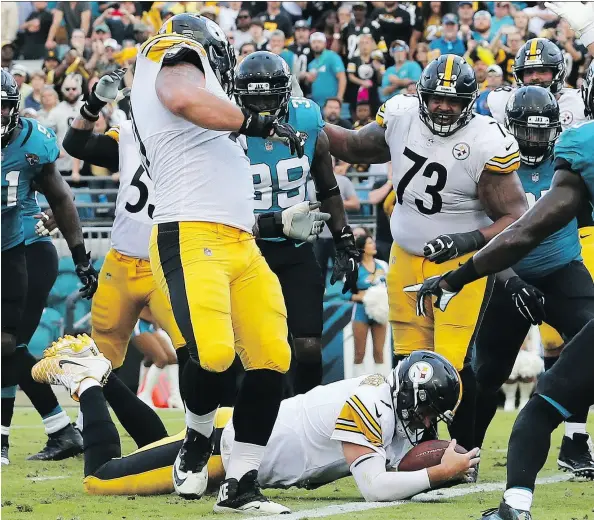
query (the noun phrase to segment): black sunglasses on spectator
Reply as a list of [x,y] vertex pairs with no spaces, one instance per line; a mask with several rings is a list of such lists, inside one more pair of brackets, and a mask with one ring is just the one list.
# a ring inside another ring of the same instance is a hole
[[76,87],[67,87],[63,90],[68,91],[75,91],[79,89]]
[[239,15],[238,14],[237,19],[247,19],[251,17],[248,15]]

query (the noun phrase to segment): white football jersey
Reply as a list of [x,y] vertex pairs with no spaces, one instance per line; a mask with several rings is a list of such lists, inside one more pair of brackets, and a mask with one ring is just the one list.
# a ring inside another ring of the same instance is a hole
[[106,134],[119,141],[119,149],[120,184],[116,202],[116,210],[111,237],[111,243],[113,248],[120,253],[131,257],[149,260],[149,242],[153,222],[152,217],[155,208],[154,191],[153,183],[141,163],[134,137],[131,121],[126,121],[119,126],[111,129]]
[[477,115],[466,125],[448,137],[441,137],[432,133],[419,117],[419,99],[415,96],[398,95],[386,102],[378,111],[377,122],[386,128],[385,138],[390,150],[396,201],[390,223],[394,241],[410,254],[422,256],[424,244],[442,234],[469,232],[489,225],[493,222],[486,214],[478,197],[478,184],[483,170],[504,174],[513,172],[519,168],[520,158],[517,142],[508,132],[491,117]]
[[[584,111],[584,104],[579,90],[567,88],[563,88],[559,94],[558,101],[560,112],[560,119],[563,130],[564,130],[587,120]],[[515,89],[510,87],[502,87],[489,93],[487,97],[487,104],[492,115],[499,123],[504,124],[506,106],[508,101]]]
[[[404,428],[396,419],[390,387],[382,375],[371,375],[341,381],[315,388],[305,394],[282,401],[277,419],[265,451],[258,475],[259,484],[263,487],[316,487],[350,475],[350,470],[343,453],[342,441],[369,447],[385,458],[387,468],[394,468],[412,447]],[[221,453],[224,466],[227,467],[235,433],[231,420],[224,429],[221,440]]]
[[131,96],[131,108],[136,141],[143,162],[155,184],[155,200],[154,223],[181,221],[204,221],[224,224],[252,232],[255,220],[253,210],[254,193],[249,160],[246,156],[238,134],[211,130],[199,127],[172,113],[159,101],[155,86],[165,55],[174,55],[183,48],[193,50],[201,60],[206,80],[206,90],[219,97],[228,100],[209,63],[205,49],[198,42],[178,34],[161,34],[153,37],[142,45],[138,54]]

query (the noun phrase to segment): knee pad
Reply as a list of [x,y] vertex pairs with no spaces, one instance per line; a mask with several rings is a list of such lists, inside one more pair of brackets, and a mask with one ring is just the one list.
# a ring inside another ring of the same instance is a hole
[[308,364],[320,363],[322,356],[322,342],[320,337],[307,337],[305,338],[294,338],[293,342],[294,346],[295,357],[298,362]]
[[210,372],[221,373],[229,369],[233,362],[235,357],[235,351],[233,346],[213,343],[209,345],[205,345],[199,351],[188,346],[190,350],[190,354],[194,359],[194,352],[197,356],[197,360],[202,368]]
[[1,346],[1,356],[10,356],[14,354],[17,346],[16,341],[16,336],[2,331]]

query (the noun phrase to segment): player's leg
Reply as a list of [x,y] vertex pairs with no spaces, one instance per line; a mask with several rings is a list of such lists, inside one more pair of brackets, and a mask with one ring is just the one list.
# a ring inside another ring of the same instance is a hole
[[0,436],[1,460],[2,464],[8,464],[9,434],[16,390],[19,378],[18,368],[19,364],[17,356],[15,357],[17,341],[16,337],[22,321],[26,303],[28,279],[24,243],[1,252],[1,349],[2,359],[1,368],[2,410]]
[[371,333],[373,345],[373,353],[374,361],[377,370],[379,365],[383,365],[384,361],[384,347],[386,338],[387,330],[387,326],[384,324],[373,322],[371,325]]
[[365,356],[367,340],[370,328],[369,325],[369,320],[361,304],[355,303],[353,309],[353,315],[351,323],[353,332],[354,354],[354,359],[353,376],[356,377],[363,375],[365,372],[363,361]]
[[232,240],[218,231],[231,228],[222,225],[198,222],[160,224],[153,228],[150,247],[151,264],[157,285],[163,290],[171,304],[176,322],[185,340],[191,359],[186,365],[180,381],[180,390],[186,406],[187,435],[174,468],[174,479],[177,493],[188,498],[199,498],[204,493],[207,483],[207,462],[212,450],[211,440],[214,417],[228,377],[226,372],[235,358],[234,344],[235,340],[231,316],[230,271],[236,259]]
[[246,259],[231,284],[231,304],[237,351],[246,371],[233,414],[233,423],[235,431],[235,439],[226,473],[226,480],[222,483],[215,508],[216,512],[242,511],[266,514],[289,512],[286,508],[268,500],[261,494],[257,485],[257,473],[277,416],[282,396],[283,375],[288,370],[290,362],[290,348],[287,342],[288,329],[286,319],[286,311],[278,278],[272,272],[253,241],[245,239],[237,245],[236,255]]
[[517,310],[512,299],[501,283],[495,282],[490,300],[486,308],[480,328],[476,337],[475,346],[474,369],[477,383],[476,412],[474,439],[476,446],[481,447],[488,427],[496,412],[497,406],[497,395],[500,388],[508,379],[512,371],[516,357],[529,330],[530,325]]

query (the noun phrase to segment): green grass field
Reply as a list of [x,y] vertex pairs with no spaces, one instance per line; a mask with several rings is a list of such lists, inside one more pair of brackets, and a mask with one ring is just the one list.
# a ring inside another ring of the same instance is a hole
[[[45,438],[39,418],[32,408],[16,408],[11,431],[10,466],[2,468],[2,519],[69,520],[102,520],[111,519],[142,520],[157,518],[164,520],[201,517],[228,520],[239,516],[215,516],[212,512],[214,497],[210,496],[194,502],[185,501],[174,495],[151,497],[97,497],[85,495],[82,488],[82,458],[52,463],[25,462],[26,456],[41,448]],[[442,520],[459,519],[479,519],[481,511],[499,504],[501,490],[493,490],[493,483],[503,483],[505,478],[506,445],[516,415],[499,412],[489,432],[483,451],[479,487],[463,486],[418,497],[433,500],[426,503],[413,502],[357,511],[356,507],[368,507],[359,496],[351,477],[312,491],[296,490],[268,490],[267,494],[292,508],[294,512],[306,511],[292,517],[367,520],[400,518],[409,520],[420,519]],[[594,482],[563,481],[538,486],[533,510],[534,520],[594,520]],[[560,428],[555,433],[549,459],[539,478],[563,475],[556,469],[556,459],[562,433]],[[178,411],[162,411],[161,415],[171,435],[183,428],[183,414]],[[124,454],[134,449],[131,439],[120,430]],[[594,433],[594,416],[590,413],[589,430]],[[462,496],[451,496],[458,492],[466,494]],[[70,413],[73,418],[75,413],[71,408]]]

